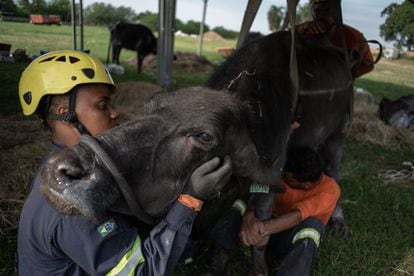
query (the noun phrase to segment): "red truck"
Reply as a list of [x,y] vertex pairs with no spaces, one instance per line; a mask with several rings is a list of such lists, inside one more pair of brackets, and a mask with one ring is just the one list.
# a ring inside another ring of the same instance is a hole
[[45,15],[35,14],[31,14],[30,17],[30,23],[33,24],[44,24],[53,25],[51,24],[61,25],[61,17],[58,15]]

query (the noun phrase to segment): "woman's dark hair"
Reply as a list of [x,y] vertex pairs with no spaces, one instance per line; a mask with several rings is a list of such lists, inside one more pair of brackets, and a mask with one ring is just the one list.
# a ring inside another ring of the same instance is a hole
[[288,151],[287,155],[287,159],[284,171],[292,173],[294,178],[300,181],[309,181],[313,182],[318,180],[324,169],[324,164],[322,159],[318,153],[314,150],[310,148],[306,147],[291,147]]

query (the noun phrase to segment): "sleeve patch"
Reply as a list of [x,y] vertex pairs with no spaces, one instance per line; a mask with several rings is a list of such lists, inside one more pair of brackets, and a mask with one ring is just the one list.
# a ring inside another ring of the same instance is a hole
[[103,238],[117,229],[117,225],[113,219],[110,219],[101,225],[97,227],[97,230],[98,232]]

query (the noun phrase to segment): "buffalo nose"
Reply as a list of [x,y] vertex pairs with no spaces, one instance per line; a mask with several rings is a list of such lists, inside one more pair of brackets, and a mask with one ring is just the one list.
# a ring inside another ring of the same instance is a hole
[[85,170],[78,156],[76,156],[73,150],[67,149],[63,149],[51,155],[48,160],[46,166],[49,167],[49,172],[54,175],[49,179],[54,182],[56,188],[63,188],[72,185],[72,181],[80,179],[85,176]]

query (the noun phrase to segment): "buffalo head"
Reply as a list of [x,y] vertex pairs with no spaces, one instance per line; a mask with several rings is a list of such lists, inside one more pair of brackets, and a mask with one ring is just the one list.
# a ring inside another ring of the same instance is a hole
[[[183,89],[175,92],[159,93],[153,96],[145,105],[145,117],[140,120],[128,122],[106,132],[95,139],[112,158],[131,187],[144,212],[153,217],[158,218],[164,215],[168,208],[181,192],[184,185],[195,168],[215,156],[231,155],[234,174],[265,184],[276,185],[280,172],[262,166],[255,147],[251,140],[246,122],[247,110],[236,98],[227,93],[198,87]],[[94,217],[101,214],[121,198],[120,192],[112,177],[95,153],[83,144],[67,148],[50,155],[42,172],[42,181],[41,188],[47,199],[60,211],[66,214],[82,214]]]

